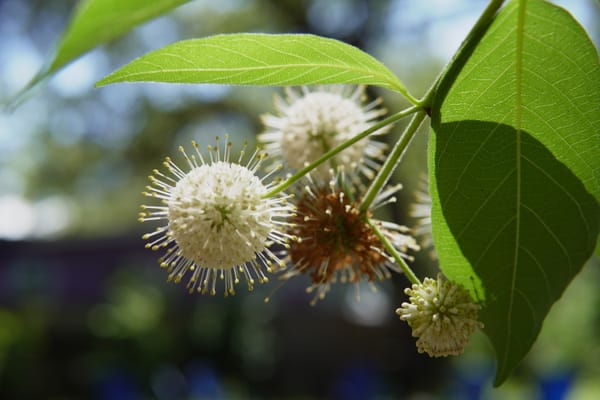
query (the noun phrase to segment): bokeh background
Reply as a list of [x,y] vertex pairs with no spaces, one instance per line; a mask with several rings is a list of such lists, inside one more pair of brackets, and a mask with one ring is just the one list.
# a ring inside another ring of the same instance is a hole
[[[139,55],[178,40],[229,32],[309,32],[340,39],[368,51],[397,73],[415,95],[422,95],[458,46],[487,2],[471,0],[302,0],[194,0],[85,55],[34,90],[17,109],[0,111],[0,399],[403,399],[600,399],[600,273],[597,261],[591,261],[551,313],[530,356],[501,389],[492,389],[493,352],[481,334],[475,336],[462,358],[432,360],[417,353],[408,328],[393,313],[404,299],[405,279],[399,275],[373,292],[368,287],[338,286],[314,308],[304,290],[308,282],[298,278],[278,289],[267,305],[262,300],[278,286],[275,282],[247,294],[242,285],[234,298],[187,295],[184,287],[167,283],[153,253],[144,249],[141,234],[147,229],[136,220],[148,174],[180,145],[194,139],[206,146],[218,135],[230,134],[235,143],[253,142],[262,129],[258,115],[273,111],[272,98],[281,89],[195,85],[123,84],[94,89],[94,82]],[[47,63],[76,3],[72,0],[0,0],[0,102],[10,100]],[[396,175],[406,185],[395,208],[387,211],[392,219],[411,225],[406,211],[426,167],[427,129],[420,131]],[[600,43],[599,2],[592,0],[565,0],[561,3],[583,24],[596,44]],[[407,104],[393,93],[369,87],[371,97],[382,97],[389,111],[399,110]],[[425,254],[416,256],[415,268],[421,277],[433,272],[436,264]],[[387,138],[398,137],[401,124]]]

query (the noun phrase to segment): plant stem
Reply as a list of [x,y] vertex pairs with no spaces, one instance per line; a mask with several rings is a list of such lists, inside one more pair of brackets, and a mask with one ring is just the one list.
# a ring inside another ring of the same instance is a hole
[[420,106],[421,104],[421,100],[418,99],[411,95],[409,91],[405,88],[403,86],[402,90],[398,89],[398,92],[405,96],[407,100],[411,103],[416,106]]
[[367,220],[374,232],[402,270],[411,283],[419,285],[421,282],[408,265],[404,260],[395,247],[381,231],[377,225],[370,220]]
[[352,145],[362,139],[376,131],[388,125],[395,123],[400,119],[421,110],[421,106],[412,106],[389,117],[384,119],[352,138],[337,146],[324,154],[316,160],[298,171],[279,185],[268,191],[263,197],[266,198],[270,197],[288,188],[312,170]]
[[368,209],[379,193],[381,189],[387,182],[397,166],[400,159],[424,118],[426,114],[423,110],[415,114],[390,153],[376,176],[369,186],[359,206],[359,211],[364,212]]
[[445,82],[447,77],[454,75],[453,79],[447,83],[451,84],[457,75],[456,70],[460,71],[464,65],[477,44],[491,23],[497,12],[504,2],[504,0],[491,0],[478,19],[462,43],[457,51],[422,99],[417,103],[426,109],[431,108],[433,99],[440,89],[441,84]]

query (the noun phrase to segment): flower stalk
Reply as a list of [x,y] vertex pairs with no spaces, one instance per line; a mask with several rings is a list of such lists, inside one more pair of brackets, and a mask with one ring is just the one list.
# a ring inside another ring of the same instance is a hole
[[359,208],[362,213],[368,210],[374,200],[383,187],[388,181],[398,164],[402,155],[418,129],[426,114],[423,110],[421,110],[415,114],[400,138],[396,143],[392,151],[387,158],[377,175],[368,188],[366,193],[362,200]]
[[370,219],[366,220],[373,230],[373,231],[380,240],[386,249],[396,262],[411,283],[419,285],[421,282],[408,265],[397,250],[389,240],[383,233],[376,224],[374,224]]

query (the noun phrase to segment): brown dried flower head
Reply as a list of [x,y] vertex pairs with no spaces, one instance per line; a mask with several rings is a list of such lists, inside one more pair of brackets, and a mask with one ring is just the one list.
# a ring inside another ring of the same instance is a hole
[[[358,203],[354,200],[353,192],[344,185],[345,179],[343,174],[338,174],[327,184],[317,185],[309,176],[310,183],[297,198],[297,215],[291,220],[293,228],[287,233],[298,238],[288,249],[288,260],[292,265],[292,269],[285,274],[286,278],[302,274],[310,276],[311,283],[308,292],[317,291],[313,301],[324,298],[333,282],[350,283],[382,281],[391,277],[390,270],[401,272],[368,222],[376,224],[404,258],[411,258],[405,253],[409,250],[418,250],[418,246],[413,238],[407,234],[408,228],[393,223],[379,221],[371,219],[372,212],[360,213]],[[386,203],[396,200],[390,195],[400,188],[386,192]],[[381,205],[381,199],[376,204]]]

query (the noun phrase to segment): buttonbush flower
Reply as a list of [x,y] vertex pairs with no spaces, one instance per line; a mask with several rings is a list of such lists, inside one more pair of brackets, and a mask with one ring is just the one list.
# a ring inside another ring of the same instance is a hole
[[456,355],[462,353],[472,333],[484,325],[478,321],[479,305],[473,302],[468,292],[463,288],[452,282],[446,280],[439,274],[437,279],[425,278],[422,284],[415,284],[404,291],[409,297],[409,302],[405,302],[395,311],[401,319],[408,322],[412,329],[412,335],[418,338],[416,343],[419,353],[425,352],[433,357]]
[[420,243],[422,249],[427,252],[432,259],[437,260],[437,254],[434,247],[431,228],[431,198],[429,194],[427,176],[423,175],[419,180],[418,188],[415,193],[416,202],[412,203],[409,208],[409,216],[415,219],[416,223],[414,228],[414,233]]
[[236,162],[232,162],[230,152],[231,143],[224,144],[223,148],[208,146],[208,156],[202,155],[196,142],[192,142],[195,152],[189,156],[183,147],[179,148],[187,164],[183,169],[168,157],[164,163],[168,174],[155,169],[150,177],[151,184],[143,194],[161,202],[156,205],[143,205],[140,215],[140,221],[165,221],[164,225],[142,237],[149,242],[145,246],[154,250],[165,249],[165,255],[159,259],[160,265],[168,270],[168,280],[178,282],[189,274],[187,286],[190,292],[215,294],[217,278],[224,281],[225,295],[234,294],[234,286],[242,276],[251,290],[255,281],[262,283],[268,281],[263,268],[270,273],[284,264],[269,248],[273,243],[286,246],[291,237],[284,232],[288,227],[287,219],[293,215],[293,206],[288,203],[289,196],[264,197],[270,186],[263,181],[268,177],[260,178],[255,174],[267,156],[257,150],[243,165],[244,150]]
[[[278,115],[266,114],[261,117],[266,129],[257,139],[264,144],[265,149],[274,156],[281,157],[286,165],[297,170],[314,161],[333,148],[372,126],[378,118],[387,112],[379,107],[380,99],[365,104],[364,86],[353,87],[345,86],[324,86],[310,90],[304,86],[298,90],[286,88],[287,98],[275,97],[275,105]],[[356,168],[368,178],[372,178],[386,147],[383,143],[366,138],[339,153],[333,158],[331,163],[326,163],[316,168],[312,173],[315,178],[328,179],[328,171],[333,166],[343,166],[348,170]],[[388,128],[376,131],[373,135],[385,133]]]
[[[311,284],[306,291],[317,293],[310,304],[315,304],[317,300],[324,298],[333,283],[342,282],[381,281],[391,277],[391,271],[401,272],[368,221],[377,225],[402,256],[407,259],[413,259],[407,253],[411,250],[419,250],[415,240],[408,234],[409,228],[393,223],[371,219],[372,209],[365,213],[359,212],[359,203],[355,200],[353,190],[346,181],[345,174],[337,173],[324,184],[319,184],[311,175],[307,175],[308,183],[297,197],[297,215],[291,219],[292,225],[288,234],[297,238],[289,247],[287,261],[292,267],[286,272],[283,278],[290,278],[301,274],[310,276]],[[373,203],[375,207],[395,201],[393,195],[401,186],[397,186],[383,192]]]

